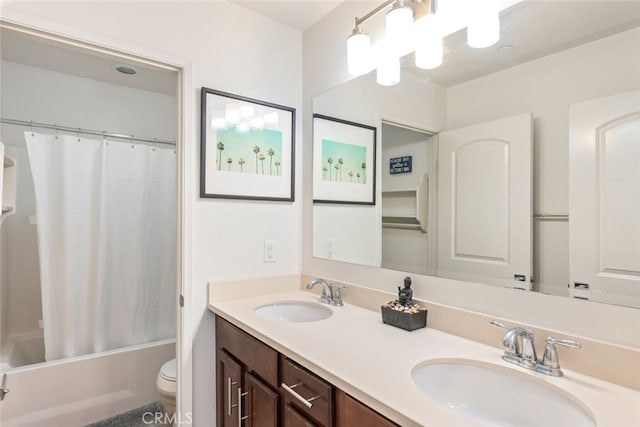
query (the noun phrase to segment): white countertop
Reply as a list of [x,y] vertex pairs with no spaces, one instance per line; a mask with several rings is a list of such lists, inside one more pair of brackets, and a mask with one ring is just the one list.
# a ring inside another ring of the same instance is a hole
[[[564,370],[565,376],[557,378],[536,373],[505,362],[501,358],[502,350],[429,328],[409,332],[382,323],[380,313],[346,303],[343,307],[324,306],[332,309],[333,315],[327,319],[315,322],[303,323],[283,322],[261,318],[254,313],[254,309],[262,305],[285,301],[317,302],[317,295],[298,290],[218,302],[210,301],[209,309],[317,374],[354,397],[402,425],[459,426],[480,425],[428,397],[414,384],[411,374],[414,367],[422,362],[437,359],[470,359],[512,369],[550,384],[571,395],[592,413],[599,426],[623,427],[640,426],[640,392],[568,370]],[[629,375],[640,375],[637,369]]]

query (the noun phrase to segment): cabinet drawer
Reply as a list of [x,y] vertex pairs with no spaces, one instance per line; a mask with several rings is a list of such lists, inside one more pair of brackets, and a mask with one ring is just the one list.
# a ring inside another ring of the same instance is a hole
[[349,427],[357,425],[371,427],[399,427],[398,425],[345,393],[341,390],[336,390],[336,427]]
[[[325,426],[331,426],[333,417],[333,389],[332,385],[283,356],[281,359],[281,383],[280,390],[285,404],[290,405],[313,420],[320,425]],[[304,401],[308,402],[306,405]]]
[[278,353],[273,349],[220,317],[216,316],[216,346],[217,350],[225,350],[243,363],[247,371],[251,372],[276,389],[278,388],[277,378],[278,358]]
[[295,408],[289,404],[284,406],[283,413],[283,427],[317,427],[319,426],[308,419],[303,415]]

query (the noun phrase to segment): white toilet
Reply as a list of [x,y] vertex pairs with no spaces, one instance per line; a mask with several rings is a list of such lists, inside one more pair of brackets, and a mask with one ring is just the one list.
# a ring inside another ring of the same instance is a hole
[[175,414],[176,398],[176,359],[173,359],[163,364],[158,374],[156,384],[161,397],[161,403],[165,411],[169,415]]

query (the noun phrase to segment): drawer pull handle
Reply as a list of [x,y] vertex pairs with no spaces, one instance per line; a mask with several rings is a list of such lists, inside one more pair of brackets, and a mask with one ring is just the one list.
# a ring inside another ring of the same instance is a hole
[[321,396],[315,396],[308,399],[306,399],[299,394],[295,391],[293,389],[301,385],[303,383],[298,383],[291,386],[286,385],[284,382],[281,385],[284,390],[285,390],[303,404],[308,408],[312,408],[312,406],[313,406],[311,402],[319,398]]

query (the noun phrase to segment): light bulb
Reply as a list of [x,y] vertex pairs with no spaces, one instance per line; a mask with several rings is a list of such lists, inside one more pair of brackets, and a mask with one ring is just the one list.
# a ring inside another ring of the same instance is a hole
[[279,123],[279,118],[278,113],[275,111],[265,115],[263,119],[264,119],[264,123],[268,124],[275,125]]
[[496,43],[500,37],[500,26],[499,11],[494,2],[490,1],[482,5],[478,5],[477,9],[471,15],[467,28],[467,43],[470,47],[477,48],[483,48],[488,47]]
[[249,123],[251,128],[262,130],[264,126],[264,122],[263,118],[259,117],[255,118],[253,118]]
[[347,38],[347,62],[348,72],[350,75],[357,76],[363,75],[369,71],[371,67],[371,48],[370,37],[362,32],[359,28],[355,28],[354,33]]
[[223,129],[226,127],[226,123],[225,119],[221,118],[213,118],[212,121],[212,128],[217,129]]
[[395,4],[393,8],[387,13],[385,18],[386,30],[386,39],[394,53],[399,57],[411,51],[411,47],[413,22],[413,12],[410,7],[404,6],[403,2],[399,0]]
[[380,59],[377,68],[376,80],[378,84],[385,86],[391,86],[400,82],[400,59],[387,49],[382,49]]
[[233,124],[237,124],[241,122],[240,105],[237,103],[229,103],[225,105],[225,117],[226,121]]
[[255,111],[253,107],[249,105],[242,105],[240,108],[240,113],[241,117],[246,118],[252,117],[255,113]]
[[435,14],[428,14],[416,22],[415,29],[416,48],[415,53],[415,63],[417,67],[424,69],[431,69],[436,68],[442,64],[443,60],[443,41]]
[[250,128],[249,124],[247,123],[241,123],[237,125],[236,124],[235,131],[239,133],[245,133],[249,132]]

